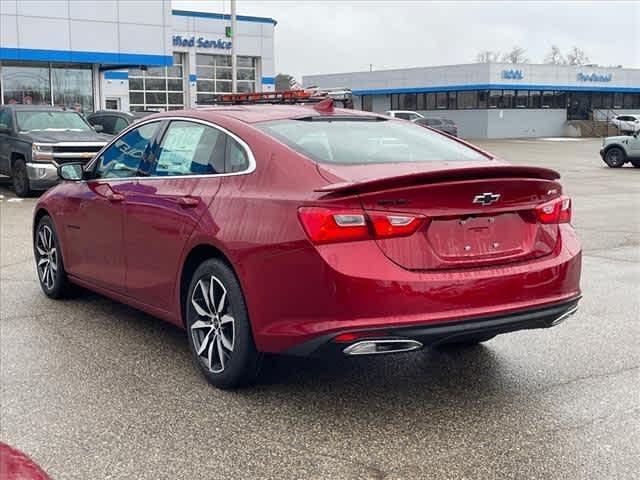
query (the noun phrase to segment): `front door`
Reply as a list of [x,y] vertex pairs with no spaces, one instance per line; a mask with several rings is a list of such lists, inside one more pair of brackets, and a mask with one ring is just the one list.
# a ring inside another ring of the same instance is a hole
[[152,161],[148,162],[148,176],[140,179],[128,198],[125,228],[125,252],[127,268],[126,281],[128,295],[153,307],[171,311],[176,285],[179,280],[180,264],[186,242],[218,191],[224,170],[227,135],[220,130],[209,125],[192,121],[174,120],[168,125],[158,146],[152,155]]
[[137,185],[136,177],[140,174],[141,165],[151,150],[152,141],[161,122],[153,122],[132,130],[111,144],[97,159],[90,179],[86,181],[65,185],[66,206],[64,231],[65,241],[65,265],[70,274],[117,292],[125,292],[125,258],[123,241],[126,206]]

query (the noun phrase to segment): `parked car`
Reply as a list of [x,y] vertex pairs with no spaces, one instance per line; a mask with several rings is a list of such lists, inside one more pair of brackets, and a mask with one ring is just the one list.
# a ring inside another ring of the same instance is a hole
[[398,110],[390,110],[385,112],[385,115],[389,116],[393,118],[397,118],[405,120],[413,121],[420,118],[424,116],[414,111]]
[[632,134],[640,129],[640,115],[618,115],[611,120],[611,123],[617,127],[621,134]]
[[433,128],[444,132],[450,135],[458,137],[458,129],[456,124],[452,120],[440,118],[426,118],[418,118],[412,121],[419,125]]
[[124,128],[149,115],[158,112],[150,111],[124,112],[116,110],[100,110],[87,115],[87,121],[94,126],[100,125],[102,128],[101,132],[110,135],[116,135],[121,132]]
[[43,195],[34,209],[33,240],[38,279],[44,294],[61,299],[76,284],[148,312],[185,329],[193,361],[215,387],[232,388],[254,380],[264,353],[327,356],[349,356],[414,351],[424,346],[474,344],[514,330],[553,327],[576,311],[580,293],[581,248],[571,222],[571,200],[563,193],[558,172],[540,167],[512,166],[469,144],[416,125],[367,112],[333,108],[330,98],[316,105],[248,105],[168,112],[147,117],[124,130],[88,164],[63,164],[58,171],[66,181]]
[[11,176],[16,194],[20,197],[30,196],[34,191],[45,190],[58,182],[57,165],[69,162],[86,162],[107,143],[110,137],[99,133],[77,112],[49,106],[19,105],[0,105],[0,174]]
[[634,135],[615,136],[604,138],[600,152],[601,157],[606,164],[612,168],[617,168],[622,167],[625,163],[629,162],[635,167],[640,168],[640,139],[637,131]]

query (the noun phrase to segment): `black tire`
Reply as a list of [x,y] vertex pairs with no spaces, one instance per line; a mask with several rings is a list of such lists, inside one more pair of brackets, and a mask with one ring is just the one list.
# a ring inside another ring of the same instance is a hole
[[623,166],[626,161],[626,155],[623,149],[619,147],[610,147],[605,153],[604,160],[607,165],[612,168],[619,168]]
[[263,356],[257,351],[253,338],[250,321],[241,287],[234,273],[226,263],[217,259],[210,259],[203,262],[193,274],[185,301],[185,321],[189,346],[192,356],[198,367],[210,383],[219,389],[232,389],[250,384],[258,377]]
[[484,342],[488,341],[492,339],[497,335],[493,334],[479,334],[477,335],[472,335],[456,338],[449,340],[445,340],[444,342],[437,344],[437,348],[465,348],[472,347]]
[[46,214],[40,220],[36,228],[33,241],[34,253],[36,264],[36,268],[40,286],[45,295],[53,299],[57,299],[64,298],[71,295],[75,290],[73,285],[69,281],[65,270],[59,242],[55,227],[50,217]]
[[17,159],[14,164],[12,171],[12,177],[13,187],[15,192],[17,196],[22,198],[29,197],[33,194],[27,172],[26,162],[22,159]]

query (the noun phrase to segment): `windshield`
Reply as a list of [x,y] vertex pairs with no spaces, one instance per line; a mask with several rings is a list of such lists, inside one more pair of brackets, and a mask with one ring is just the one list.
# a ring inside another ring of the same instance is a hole
[[64,130],[84,131],[91,130],[89,126],[78,113],[67,111],[18,111],[16,114],[17,123],[19,131]]
[[318,162],[338,164],[394,163],[399,162],[457,161],[483,161],[489,158],[477,151],[442,135],[411,123],[359,118],[333,120],[329,117],[309,117],[312,119],[275,121],[256,124],[257,127],[299,152]]

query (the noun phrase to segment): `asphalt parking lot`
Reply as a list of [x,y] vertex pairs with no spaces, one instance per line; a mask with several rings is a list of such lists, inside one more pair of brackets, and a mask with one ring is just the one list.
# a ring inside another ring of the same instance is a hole
[[328,363],[287,358],[274,360],[256,387],[225,393],[210,387],[191,364],[184,332],[123,305],[92,294],[61,302],[48,300],[38,288],[30,243],[31,214],[36,200],[15,201],[6,181],[0,187],[0,324],[1,440],[26,452],[55,479],[192,479],[196,478],[351,479],[491,479],[633,479],[640,470],[640,168],[607,169],[598,156],[599,141],[503,140],[477,143],[517,164],[532,164],[559,169],[567,192],[574,198],[574,223],[583,242],[583,299],[579,313],[557,328],[502,335],[482,346],[465,350],[430,351]]

